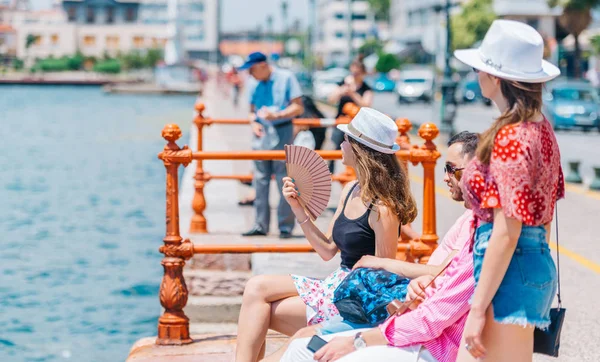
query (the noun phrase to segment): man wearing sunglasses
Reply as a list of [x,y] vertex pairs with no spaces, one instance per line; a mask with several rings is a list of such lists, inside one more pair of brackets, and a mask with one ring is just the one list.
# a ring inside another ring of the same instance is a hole
[[[440,269],[449,262],[449,266],[443,275],[437,278],[433,286],[423,290],[431,282],[434,274],[426,273],[413,277],[408,288],[407,300],[416,300],[411,306],[412,311],[389,319],[377,328],[363,329],[345,321],[331,320],[316,326],[309,326],[296,333],[285,352],[280,351],[264,360],[293,362],[319,360],[324,361],[338,360],[342,362],[353,362],[369,360],[381,362],[389,361],[400,362],[410,361],[433,362],[443,362],[454,361],[457,354],[463,327],[469,310],[469,300],[474,290],[473,267],[473,260],[469,245],[473,215],[469,209],[456,221],[430,259],[429,268]],[[464,201],[459,183],[462,170],[473,157],[477,148],[478,134],[462,132],[449,139],[444,180],[448,186],[452,199],[458,202]],[[391,259],[371,258],[368,267],[384,269],[403,276],[420,271],[424,266]],[[328,343],[314,354],[306,348],[310,336],[320,334]]]

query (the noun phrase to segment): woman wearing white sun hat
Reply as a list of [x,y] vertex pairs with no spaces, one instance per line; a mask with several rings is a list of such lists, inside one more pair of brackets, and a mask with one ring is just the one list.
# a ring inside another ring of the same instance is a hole
[[543,83],[560,75],[559,69],[543,59],[544,40],[535,29],[523,23],[506,20],[495,20],[478,49],[456,50],[455,57],[476,70],[483,95],[495,103],[501,114],[481,137],[476,157],[463,172],[462,182],[465,198],[472,206],[476,219],[473,236],[474,273],[476,288],[463,336],[463,345],[458,356],[458,361],[470,361],[483,358],[487,361],[532,361],[534,327],[544,328],[550,324],[549,311],[556,292],[556,270],[547,243],[556,201],[564,196],[564,183],[558,146],[552,127],[541,112]]
[[[414,221],[417,214],[416,203],[411,193],[408,179],[395,154],[400,148],[395,142],[398,127],[391,118],[371,108],[363,107],[348,125],[337,125],[345,137],[341,146],[343,163],[356,171],[357,181],[348,183],[342,191],[336,212],[331,221],[327,232],[323,233],[310,219],[298,201],[298,191],[292,178],[284,177],[283,195],[290,206],[301,226],[306,238],[321,258],[329,261],[340,250],[341,266],[323,280],[299,275],[262,275],[251,278],[246,285],[239,317],[236,353],[236,362],[256,361],[263,358],[265,337],[269,328],[288,335],[292,335],[308,324],[313,326],[340,315],[332,301],[334,290],[363,256],[372,255],[384,258],[395,258],[400,226]],[[424,275],[428,269],[422,268]]]

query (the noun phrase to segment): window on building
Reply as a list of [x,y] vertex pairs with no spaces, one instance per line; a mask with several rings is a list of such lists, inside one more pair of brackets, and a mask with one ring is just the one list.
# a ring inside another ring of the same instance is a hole
[[75,22],[76,20],[76,7],[74,6],[68,6],[67,9],[68,21],[71,22]]
[[365,20],[367,19],[367,15],[365,14],[352,14],[352,20]]
[[59,43],[59,35],[57,34],[52,34],[51,37],[51,44],[54,45],[58,45]]
[[33,44],[37,46],[38,46],[42,44],[42,36],[40,35],[35,35],[35,40]]
[[204,40],[204,35],[202,32],[201,34],[191,35],[187,37],[187,40],[190,41],[200,41]]
[[335,16],[336,19],[340,19],[341,20],[345,18],[344,14],[342,13],[336,13]]
[[144,46],[144,37],[142,36],[134,36],[133,39],[133,43],[134,47],[139,48],[143,48]]
[[339,39],[340,38],[344,38],[345,36],[346,35],[342,32],[336,32],[335,35],[335,37]]
[[202,3],[193,3],[188,5],[190,10],[196,12],[204,12],[204,4]]
[[95,9],[92,7],[88,7],[86,10],[86,23],[91,24],[95,23]]
[[119,36],[109,35],[110,36],[106,36],[106,47],[109,49],[119,49],[119,40],[120,42]]
[[526,23],[535,29],[538,29],[539,27],[539,20],[536,18],[528,18],[526,21]]
[[111,24],[114,23],[115,19],[115,8],[111,6],[110,6],[106,8],[106,22],[107,24]]
[[85,37],[84,35],[83,42],[84,46],[91,47],[96,45],[96,37],[91,35],[86,35]]
[[363,32],[356,32],[354,33],[353,34],[353,38],[366,39],[367,37],[367,33]]
[[126,10],[125,15],[125,21],[128,22],[135,22],[137,17],[136,10],[136,9],[132,7],[128,7]]

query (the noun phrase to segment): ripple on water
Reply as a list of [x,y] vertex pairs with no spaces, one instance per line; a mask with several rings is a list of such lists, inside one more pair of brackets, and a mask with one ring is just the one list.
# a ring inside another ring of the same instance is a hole
[[146,217],[143,210],[141,209],[136,209],[128,212],[125,215],[126,219],[127,218],[146,219]]
[[46,239],[50,238],[51,234],[47,229],[43,229],[38,231],[37,231],[34,237],[36,241],[46,240]]
[[25,185],[20,178],[17,178],[10,182],[5,185],[5,189],[9,191],[15,191],[19,192],[25,190]]
[[15,343],[9,340],[0,338],[0,345],[7,347],[14,347],[15,345]]
[[115,235],[119,233],[120,231],[121,230],[117,227],[111,227],[104,225],[95,225],[95,230],[103,234]]
[[119,248],[119,244],[118,243],[102,242],[98,244],[99,247],[103,249],[110,250],[118,249]]
[[153,284],[147,283],[137,284],[125,289],[115,291],[111,294],[129,297],[154,296],[158,294],[159,290],[159,284],[151,283]]

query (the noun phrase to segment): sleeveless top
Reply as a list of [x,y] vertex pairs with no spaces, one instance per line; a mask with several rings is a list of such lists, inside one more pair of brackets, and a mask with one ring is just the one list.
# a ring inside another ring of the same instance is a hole
[[345,216],[345,209],[348,201],[352,193],[358,184],[356,182],[349,192],[344,202],[342,211],[336,220],[332,232],[332,236],[334,241],[341,253],[341,266],[347,268],[351,269],[358,260],[364,255],[375,255],[375,232],[370,226],[368,220],[371,210],[369,207],[362,216],[355,219],[350,219]]

